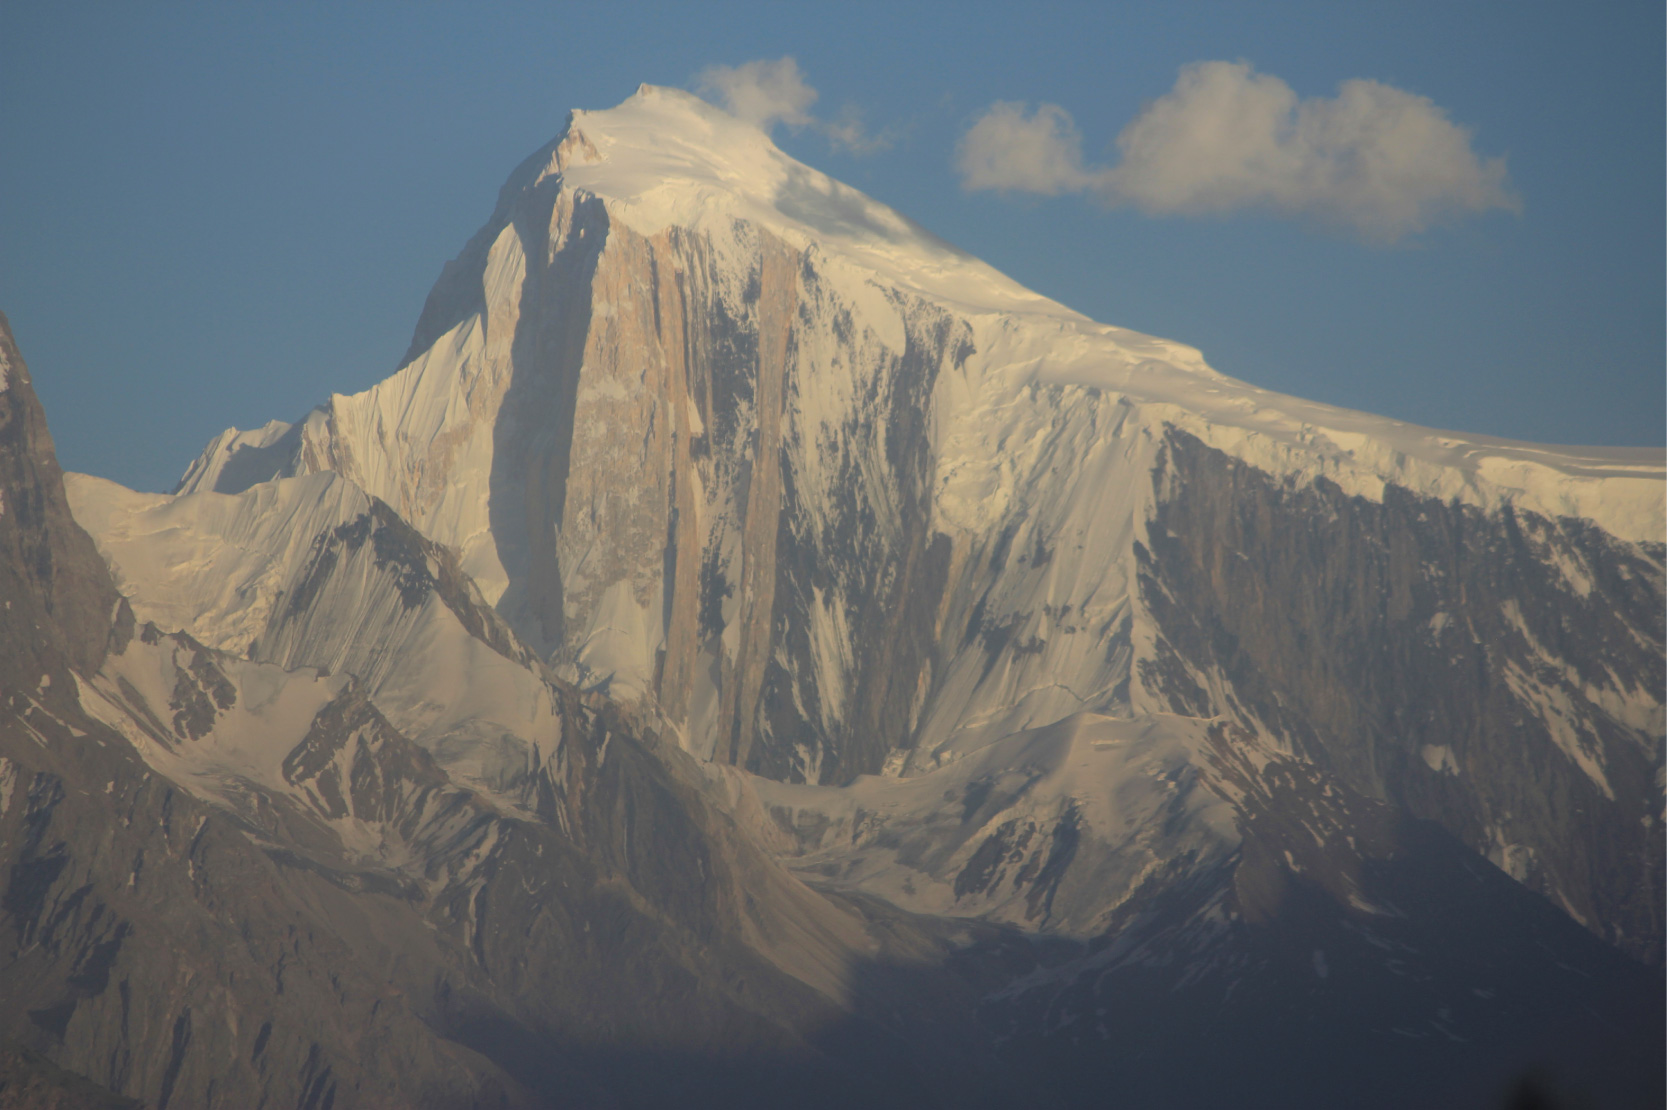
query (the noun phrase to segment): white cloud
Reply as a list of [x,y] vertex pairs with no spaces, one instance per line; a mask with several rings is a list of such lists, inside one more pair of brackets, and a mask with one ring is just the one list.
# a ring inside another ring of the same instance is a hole
[[787,56],[776,60],[754,60],[736,67],[710,66],[696,77],[698,91],[703,95],[715,95],[726,110],[738,118],[769,132],[778,121],[794,128],[801,128],[815,122],[807,110],[818,98],[818,92],[806,83],[793,57]]
[[1052,195],[1086,189],[1092,186],[1095,178],[1083,170],[1080,138],[1070,114],[1057,105],[1043,104],[1028,116],[1022,103],[997,102],[974,123],[957,147],[957,167],[968,190],[1024,191]]
[[735,67],[717,65],[706,68],[695,78],[697,93],[713,100],[735,117],[770,133],[778,122],[797,130],[810,127],[824,134],[832,148],[863,157],[891,147],[895,137],[889,129],[876,134],[867,129],[856,106],[847,105],[835,119],[823,121],[808,112],[819,96],[818,91],[807,83],[793,56],[785,56],[775,60],[757,59]]
[[1447,218],[1499,209],[1521,211],[1521,201],[1511,189],[1503,158],[1480,159],[1471,146],[1471,135],[1429,99],[1369,79],[1343,82],[1336,97],[1300,100],[1285,82],[1242,63],[1201,62],[1183,68],[1173,90],[1144,109],[1116,138],[1122,161],[1113,168],[1083,166],[1076,128],[1065,109],[1045,104],[1028,118],[1016,104],[996,103],[969,129],[957,157],[965,188],[1040,192],[1089,191],[1110,204],[1128,204],[1150,214],[1205,214],[1260,209],[1344,228],[1372,241],[1393,242]]
[[868,131],[859,111],[853,105],[847,105],[837,117],[820,125],[832,147],[860,156],[875,154],[892,146],[896,138],[894,130],[888,128],[876,134]]

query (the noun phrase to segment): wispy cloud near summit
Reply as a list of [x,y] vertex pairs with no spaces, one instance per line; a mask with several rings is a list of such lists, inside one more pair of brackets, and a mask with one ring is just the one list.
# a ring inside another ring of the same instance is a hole
[[808,111],[820,96],[817,90],[808,84],[792,55],[773,60],[757,59],[735,67],[716,65],[707,67],[695,78],[695,90],[740,119],[770,133],[778,123],[795,130],[811,127],[823,133],[832,147],[857,155],[871,154],[890,146],[893,138],[885,131],[875,135],[867,130],[854,106],[847,105],[835,119],[823,121]]
[[806,82],[794,58],[785,56],[776,60],[754,60],[735,67],[716,65],[705,68],[696,78],[697,92],[707,96],[714,96],[730,114],[769,133],[777,123],[784,123],[797,130],[815,122],[808,110],[818,98],[819,93]]
[[1446,219],[1498,209],[1521,211],[1521,201],[1511,187],[1503,158],[1480,158],[1472,148],[1470,135],[1430,99],[1371,80],[1346,80],[1335,97],[1300,100],[1286,82],[1241,63],[1202,62],[1183,67],[1174,89],[1145,108],[1116,138],[1122,161],[1110,168],[1084,164],[1079,133],[1067,110],[1047,103],[1030,112],[1022,105],[998,101],[979,117],[960,142],[956,162],[965,188],[1054,194],[1084,191],[1111,205],[1131,205],[1146,213],[1197,215],[1259,209],[1347,230],[1369,241],[1391,243]]

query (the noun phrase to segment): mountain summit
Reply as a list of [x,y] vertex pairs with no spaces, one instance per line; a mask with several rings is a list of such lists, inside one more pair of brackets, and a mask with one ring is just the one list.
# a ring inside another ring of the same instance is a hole
[[[450,945],[409,959],[410,1019],[474,1054],[432,1082],[549,1094],[565,1075],[527,1063],[560,1048],[570,1072],[617,1094],[630,1041],[788,1054],[792,1075],[889,1075],[903,1103],[964,1105],[968,1081],[995,1104],[1082,1103],[1112,1083],[1138,1105],[1221,1105],[1227,1091],[1267,1088],[1295,1105],[1419,1101],[1534,1044],[1587,1045],[1573,1013],[1645,1031],[1603,1081],[1646,1092],[1659,1085],[1650,988],[1663,962],[1664,472],[1660,452],[1554,448],[1439,432],[1274,394],[1214,372],[1193,348],[1092,321],[1012,282],[871,199],[785,156],[761,133],[685,93],[646,86],[615,110],[582,113],[512,174],[490,219],[435,283],[401,368],[371,389],[209,444],[168,497],[72,475],[67,492],[143,632],[82,678],[84,710],[198,804],[358,898],[396,897]],[[574,953],[616,908],[623,937],[596,958],[647,994],[609,998],[607,1044],[573,1023],[604,984]],[[360,944],[342,907],[312,921]],[[1181,1066],[1201,1046],[1221,1067],[1209,1076]],[[1306,1031],[1295,1045],[1274,1035],[1295,1013]],[[680,1042],[680,1021],[720,1032]]]

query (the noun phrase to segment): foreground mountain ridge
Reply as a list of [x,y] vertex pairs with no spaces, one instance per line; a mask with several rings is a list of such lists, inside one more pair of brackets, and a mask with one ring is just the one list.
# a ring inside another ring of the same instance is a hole
[[[722,1105],[891,1098],[901,1105],[1097,1105],[1113,1090],[1133,1105],[1212,1106],[1251,1089],[1299,1105],[1433,1105],[1544,1051],[1626,1105],[1659,1102],[1663,568],[1660,452],[1572,451],[1453,436],[1268,394],[1214,373],[1190,348],[1097,324],[1018,287],[685,94],[647,87],[617,110],[582,114],[511,177],[492,218],[434,288],[401,371],[366,393],[211,444],[170,497],[73,474],[62,492],[111,572],[82,555],[88,648],[67,665],[15,667],[8,769],[32,801],[12,814],[8,960],[32,985],[0,1029],[109,1086],[162,1103],[344,1105],[653,1105],[673,1091]],[[178,929],[196,907],[303,922],[306,950],[257,931],[215,975],[252,985],[215,1000],[155,981],[157,924]],[[150,792],[123,828],[160,829],[163,843],[96,853],[105,787]],[[209,1062],[226,1050],[249,1062],[217,1089]],[[178,906],[131,902],[153,872]],[[239,1017],[227,1045],[192,1032],[231,1013]],[[344,1019],[308,1046],[308,1009]],[[321,987],[279,999],[294,973]],[[381,1050],[355,1039],[368,1013]]]

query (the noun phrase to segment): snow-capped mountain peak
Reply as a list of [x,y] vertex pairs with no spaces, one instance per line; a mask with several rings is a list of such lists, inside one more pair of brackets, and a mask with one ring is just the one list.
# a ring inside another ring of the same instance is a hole
[[[660,705],[693,753],[815,783],[898,765],[924,768],[968,731],[996,736],[1084,713],[1179,712],[1169,644],[1142,569],[1185,442],[1289,489],[1389,508],[1410,498],[1431,513],[1584,521],[1620,543],[1658,542],[1664,527],[1660,452],[1562,449],[1444,433],[1272,393],[1213,372],[1193,348],[1087,320],[940,242],[885,206],[786,156],[763,133],[684,92],[647,86],[612,110],[573,113],[565,131],[513,173],[491,218],[434,287],[405,366],[366,393],[333,398],[298,423],[223,434],[193,466],[181,490],[237,493],[266,478],[333,470],[460,556],[460,565],[520,636],[575,682]],[[1196,669],[1186,679],[1194,709],[1232,704],[1231,681]],[[1591,582],[1589,559],[1558,555],[1560,581]]]
[[[1244,981],[1242,1028],[1285,1030],[1270,1014],[1338,1015],[1351,1043],[1503,1037],[1494,1019],[1530,998],[1546,1012],[1585,1013],[1586,989],[1555,986],[1621,951],[1661,963],[1664,544],[1661,452],[1577,451],[1444,433],[1270,393],[1219,374],[1186,346],[1097,323],[1026,290],[685,93],[647,87],[615,110],[585,113],[512,175],[491,218],[435,284],[400,370],[357,396],[336,395],[296,422],[218,435],[170,497],[75,477],[66,497],[127,597],[105,651],[86,650],[80,712],[206,806],[254,813],[262,836],[320,846],[313,863],[399,871],[394,889],[447,900],[460,955],[520,986],[591,952],[575,918],[524,959],[545,910],[566,914],[583,870],[659,892],[706,937],[745,936],[758,957],[827,997],[905,1022],[888,997],[864,1001],[851,960],[909,921],[907,968],[943,960],[945,930],[988,944],[987,1007],[1017,1037],[1121,1044],[1180,1000],[1221,1015]],[[1356,1012],[1366,981],[1388,1000],[1380,1021]],[[1533,971],[1514,990],[1491,969],[1509,964]]]
[[[895,210],[783,153],[762,131],[682,90],[646,84],[613,110],[575,110],[536,180],[558,173],[566,187],[604,197],[614,218],[648,237],[674,227],[709,230],[736,219],[769,229],[800,250],[816,251],[824,265],[844,263],[885,286],[919,294],[977,322],[986,314],[1029,317],[1031,359],[1013,352],[1004,361],[1029,370],[1039,382],[1111,389],[1180,406],[1202,418],[1197,428],[1239,429],[1246,439],[1233,454],[1253,454],[1258,465],[1329,477],[1362,494],[1385,480],[1492,506],[1509,500],[1537,510],[1595,518],[1626,538],[1655,539],[1667,525],[1652,490],[1666,472],[1659,450],[1552,448],[1477,435],[1443,432],[1273,393],[1220,374],[1192,346],[1097,322],[1034,292],[938,238]],[[984,348],[1004,346],[1013,321],[998,329],[979,329]],[[1585,479],[1642,479],[1636,486],[1611,481],[1601,497]],[[1225,448],[1237,437],[1214,435],[1205,437]]]
[[760,130],[682,90],[646,84],[616,108],[597,111],[573,110],[566,131],[551,147],[536,182],[558,173],[566,187],[606,198],[616,219],[647,237],[671,227],[709,230],[736,219],[770,230],[799,250],[815,249],[869,270],[888,282],[957,305],[962,311],[1031,312],[1084,320],[1080,315],[1031,291],[934,236],[893,209],[785,154]]
[[[407,363],[426,357],[445,333],[475,315],[513,329],[526,289],[529,237],[544,240],[548,266],[575,204],[600,203],[608,224],[649,239],[675,231],[704,239],[707,265],[741,301],[756,263],[755,233],[766,232],[804,260],[852,313],[852,320],[892,350],[907,345],[897,296],[919,299],[966,323],[971,352],[936,397],[935,446],[973,414],[1034,386],[1077,387],[1162,407],[1160,419],[1261,468],[1306,482],[1323,476],[1351,493],[1378,499],[1388,484],[1494,511],[1507,503],[1548,515],[1586,518],[1623,539],[1655,540],[1667,527],[1657,488],[1666,470],[1659,450],[1552,447],[1430,429],[1274,393],[1217,373],[1194,347],[1097,322],[1032,291],[939,239],[890,208],[788,156],[758,129],[681,90],[645,85],[615,109],[572,112],[566,129],[513,173],[492,219],[436,286]],[[434,436],[471,385],[467,374],[429,385],[425,413],[410,414]],[[222,488],[212,446],[182,482],[182,489]],[[228,453],[278,441],[270,425],[259,433],[230,432],[214,445]],[[239,459],[245,468],[272,467],[251,455]],[[989,446],[979,441],[974,452],[987,461]],[[296,436],[280,445],[294,454]]]

